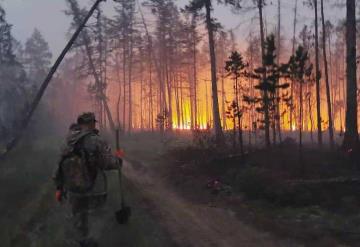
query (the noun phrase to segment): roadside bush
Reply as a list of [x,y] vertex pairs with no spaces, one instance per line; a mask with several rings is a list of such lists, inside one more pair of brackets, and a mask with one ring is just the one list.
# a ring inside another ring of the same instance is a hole
[[236,189],[243,192],[247,198],[252,200],[265,199],[271,202],[275,202],[278,198],[279,194],[282,194],[283,185],[282,187],[279,177],[272,175],[265,169],[258,167],[252,166],[248,166],[241,170],[236,177],[235,186]]

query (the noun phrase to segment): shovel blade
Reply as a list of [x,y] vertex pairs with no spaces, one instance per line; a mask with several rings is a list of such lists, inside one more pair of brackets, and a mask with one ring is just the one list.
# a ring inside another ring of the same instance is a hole
[[115,216],[118,223],[121,224],[127,224],[129,221],[129,219],[131,215],[131,208],[127,206],[126,206],[121,209],[115,212]]

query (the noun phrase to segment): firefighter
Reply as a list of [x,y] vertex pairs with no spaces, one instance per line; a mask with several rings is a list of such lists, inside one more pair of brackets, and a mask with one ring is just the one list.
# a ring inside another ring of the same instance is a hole
[[89,235],[89,211],[92,199],[92,194],[96,180],[100,171],[117,169],[121,169],[122,164],[122,160],[119,154],[119,150],[113,155],[109,146],[100,136],[99,132],[96,128],[96,119],[94,113],[88,112],[80,115],[77,120],[77,123],[70,126],[69,133],[66,139],[66,144],[62,151],[61,158],[54,178],[56,186],[56,201],[61,202],[67,197],[71,209],[72,229],[70,229],[72,233],[70,237],[66,241],[71,246],[90,247],[94,247],[98,246],[96,240]]

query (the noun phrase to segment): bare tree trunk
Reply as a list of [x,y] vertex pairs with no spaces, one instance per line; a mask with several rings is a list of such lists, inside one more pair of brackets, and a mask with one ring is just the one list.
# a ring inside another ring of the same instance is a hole
[[[329,60],[329,64],[330,82],[331,98],[332,114],[333,124],[334,136],[336,132],[335,119],[335,110],[336,92],[336,88],[334,84],[334,78],[333,80],[334,74],[333,53],[331,45],[331,32],[329,32],[328,35],[328,42]],[[334,141],[335,143],[335,139],[334,137]]]
[[118,124],[117,128],[122,129],[120,118],[120,107],[122,91],[122,87],[120,77],[120,69],[119,58],[119,54],[117,54],[116,57],[116,71],[118,83],[118,87],[119,87],[117,102],[116,106],[117,126]]
[[238,78],[236,75],[235,82],[235,93],[236,103],[237,117],[236,115],[238,122],[238,134],[240,149],[241,154],[244,154],[243,138],[243,134],[241,120],[240,108],[241,110],[239,103],[240,105],[239,94],[239,88],[240,88],[238,84]]
[[181,122],[180,119],[181,119],[180,114],[180,107],[181,103],[180,105],[179,94],[179,83],[177,79],[174,83],[175,88],[174,92],[175,90],[175,102],[176,110],[177,124],[177,128],[180,129]]
[[300,154],[302,151],[302,140],[303,122],[303,84],[302,86],[303,82],[304,81],[300,81],[300,85],[299,102],[299,121],[299,146]]
[[123,115],[123,131],[125,134],[126,130],[126,95],[126,83],[127,85],[126,76],[126,64],[127,56],[126,54],[127,52],[125,40],[124,38],[123,49]]
[[346,3],[347,10],[346,25],[346,38],[347,64],[346,71],[347,79],[346,90],[347,94],[346,101],[346,105],[345,134],[343,144],[343,148],[347,150],[357,148],[359,143],[359,139],[357,121],[357,87],[356,64],[356,11],[355,0],[347,0]]
[[149,48],[149,95],[149,105],[150,109],[149,114],[149,119],[152,133],[154,130],[154,122],[153,115],[154,117],[153,99],[153,93],[152,76],[152,60],[151,51]]
[[[271,146],[270,139],[270,126],[269,105],[269,99],[268,92],[265,90],[263,94],[264,108],[264,112],[265,132],[265,141],[266,147],[270,147]],[[264,3],[263,0],[258,0],[258,6],[260,21],[260,28],[261,48],[262,62],[262,66],[265,67],[264,55],[265,53],[265,38],[264,34],[263,15],[263,7]],[[264,72],[262,77],[262,81],[266,79],[266,72]]]
[[141,54],[141,61],[139,62],[140,64],[140,127],[142,131],[144,128],[143,108],[143,93],[144,89],[143,74],[144,68],[142,60],[143,62],[143,58],[144,60],[143,54]]
[[168,62],[166,57],[165,71],[166,75],[166,80],[168,95],[168,107],[167,105],[168,113],[168,118],[169,124],[168,129],[171,130],[172,128],[173,120],[172,103],[172,81],[169,74],[171,73],[170,69],[167,67],[169,67]]
[[328,116],[329,126],[329,136],[330,148],[333,149],[334,147],[334,137],[333,126],[332,109],[331,100],[330,89],[329,78],[328,65],[326,49],[326,31],[325,26],[324,7],[323,0],[321,0],[321,10],[322,28],[323,32],[322,43],[324,64],[325,72],[326,93],[327,101]]
[[133,59],[133,38],[131,33],[130,42],[130,48],[129,52],[130,52],[129,56],[128,73],[128,112],[128,133],[130,134],[132,130],[132,114],[133,110],[132,109],[133,105],[132,98],[132,77]]
[[[90,45],[91,41],[86,30],[83,30],[82,35],[83,40],[84,42],[86,54],[88,58],[91,72],[94,76],[95,82],[98,85],[102,85],[101,80],[96,70],[96,68],[93,59],[93,55],[92,50]],[[106,96],[101,91],[102,95],[101,95],[104,105],[104,107],[108,117],[111,129],[115,130],[115,126],[111,113],[110,109],[108,106]],[[76,22],[80,26],[81,22],[80,15],[81,17],[80,10],[75,7],[71,1],[70,3],[74,12],[74,18]]]
[[[294,55],[295,51],[296,35],[297,17],[298,0],[295,0],[294,15],[293,30],[292,47],[292,55]],[[294,90],[294,82],[293,79],[291,83],[290,94],[291,99],[290,114],[290,131],[292,131],[293,121],[293,112],[294,102],[293,98]]]
[[213,110],[213,120],[217,144],[221,146],[225,144],[224,136],[223,133],[221,125],[219,110],[218,95],[217,85],[216,64],[215,47],[214,43],[213,30],[213,25],[211,15],[211,2],[210,0],[206,0],[205,2],[206,14],[206,23],[208,32],[209,46],[210,51],[211,69],[212,92]]
[[[277,40],[277,64],[280,65],[281,44],[281,2],[282,1],[278,0],[278,21]],[[280,144],[282,142],[281,123],[280,109],[279,90],[276,90],[276,98],[277,96],[276,105],[276,115],[274,119],[278,133],[279,140]],[[279,79],[277,83],[279,84]]]
[[[219,43],[220,43],[218,48],[220,51],[220,67],[221,87],[221,99],[222,119],[222,125],[223,129],[226,129],[226,101],[225,82],[225,69],[223,65],[225,60],[225,41],[226,37],[223,35],[220,36]],[[232,51],[235,51],[235,47],[233,47]]]
[[322,147],[322,128],[321,124],[322,124],[321,113],[321,109],[320,88],[320,81],[319,60],[319,55],[318,34],[318,0],[314,0],[315,23],[315,63],[316,83],[316,97],[317,115],[317,119],[318,139],[318,143],[319,147]]
[[311,141],[313,144],[314,140],[313,142],[313,137],[314,123],[312,115],[312,110],[311,97],[309,94],[308,101],[309,112],[310,124],[310,135]]
[[196,42],[196,35],[195,26],[194,26],[193,37],[193,80],[194,86],[193,84],[194,90],[194,124],[197,129],[198,126],[198,108],[197,101],[198,103],[197,96],[197,61]]

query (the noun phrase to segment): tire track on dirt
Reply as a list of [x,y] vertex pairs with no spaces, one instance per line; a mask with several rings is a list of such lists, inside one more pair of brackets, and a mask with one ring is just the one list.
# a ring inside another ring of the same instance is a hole
[[124,172],[128,179],[132,181],[140,193],[154,204],[161,223],[168,229],[172,236],[179,246],[192,247],[257,247],[261,246],[272,247],[293,247],[302,246],[290,241],[282,240],[278,240],[268,233],[261,232],[239,221],[231,211],[199,205],[187,201],[179,196],[167,186],[165,180],[158,177],[149,169],[138,161],[131,161],[124,164]]

